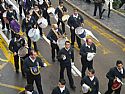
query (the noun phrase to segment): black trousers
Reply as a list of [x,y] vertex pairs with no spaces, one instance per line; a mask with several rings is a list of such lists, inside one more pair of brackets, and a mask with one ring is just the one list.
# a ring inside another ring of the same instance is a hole
[[101,17],[102,5],[101,3],[95,3],[94,6],[95,4],[94,12],[94,16],[96,16],[97,8],[99,9],[99,17]]
[[81,46],[81,40],[75,33],[75,29],[71,29],[70,27],[71,37],[71,45],[74,46],[75,38],[76,37],[77,42],[79,49]]
[[86,61],[82,56],[81,60],[82,66],[82,79],[85,75],[85,72],[87,68],[89,69],[93,69],[93,60],[91,61]]
[[16,55],[14,57],[14,62],[16,71],[20,70],[19,69],[19,57],[20,56]]
[[19,12],[21,16],[22,14],[22,9],[24,12],[25,17],[26,15],[26,9],[23,8],[22,5],[19,4]]
[[22,76],[25,76],[24,67],[23,68],[24,62],[24,58],[20,58],[21,68]]
[[[110,11],[111,13],[110,4],[109,2],[108,9],[108,19],[110,16]],[[103,14],[106,9],[103,9],[101,13],[101,18]]]
[[27,84],[32,84],[33,86],[34,82],[35,81],[39,94],[43,94],[43,92],[41,82],[41,78],[40,74],[36,75],[34,75],[30,74],[32,75],[27,75]]
[[65,23],[60,19],[59,18],[57,24],[59,28],[60,22],[62,26],[62,30],[64,34],[65,32]]
[[[109,82],[108,85],[108,90],[104,93],[107,94],[112,94],[113,91],[111,87],[112,87],[112,83]],[[120,86],[120,88],[114,91],[114,94],[120,94],[121,88]]]
[[51,47],[52,59],[55,59],[55,50],[57,55],[58,55],[59,49],[58,45],[53,43],[51,43]]
[[64,71],[66,67],[67,72],[68,80],[69,78],[69,83],[71,87],[75,84],[74,83],[72,76],[71,70],[71,66],[67,66],[63,65],[60,64],[60,79],[64,79]]

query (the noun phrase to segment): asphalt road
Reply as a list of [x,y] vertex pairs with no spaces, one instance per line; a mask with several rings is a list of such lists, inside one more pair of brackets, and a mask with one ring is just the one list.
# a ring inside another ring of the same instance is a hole
[[[94,22],[93,22],[82,14],[80,14],[84,17],[85,27],[85,28],[90,30],[96,37],[99,41],[99,42],[93,39],[93,40],[97,47],[97,53],[94,59],[94,67],[96,71],[96,76],[98,77],[100,84],[100,92],[103,94],[107,89],[107,85],[108,81],[105,75],[108,72],[109,68],[115,66],[115,63],[118,59],[123,61],[124,65],[125,65],[124,61],[125,61],[124,55],[125,47],[125,41],[117,37]],[[44,60],[50,64],[48,67],[44,68],[41,70],[42,82],[44,94],[50,94],[53,88],[57,85],[59,78],[59,62],[56,61],[55,63],[52,62],[51,57],[51,50],[50,46],[44,39],[42,40],[40,39],[37,43],[39,50],[39,51],[41,54],[42,58],[44,58]],[[23,77],[22,79],[21,73],[17,74],[15,72],[12,64],[11,63],[7,63],[5,67],[1,70],[0,71],[1,75],[0,80],[0,94],[16,94],[25,86],[26,82],[26,81]],[[65,70],[66,85],[69,89],[71,93],[72,94],[83,94],[79,91],[81,90],[80,86],[80,82],[81,78],[78,76],[73,76],[74,81],[77,88],[76,87],[76,91],[72,91],[69,87],[68,79]],[[75,65],[80,71],[81,69],[81,65],[79,51],[76,44],[74,51],[75,49]],[[68,10],[68,14],[71,14],[73,9],[72,7],[64,3]],[[47,35],[51,27],[50,26],[43,30],[45,34],[46,35]],[[70,32],[68,27],[66,27],[66,32],[68,36],[69,40],[70,38]],[[56,1],[58,0],[53,0],[52,3],[53,6],[56,7],[58,2]],[[51,19],[51,23],[56,23],[56,22],[52,16]],[[122,89],[121,94],[124,94],[125,90],[123,85]],[[36,87],[35,89],[37,90]]]

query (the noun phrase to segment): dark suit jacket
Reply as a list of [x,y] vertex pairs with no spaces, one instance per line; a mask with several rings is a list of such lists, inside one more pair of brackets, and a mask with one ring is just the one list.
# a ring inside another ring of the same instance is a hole
[[82,84],[84,84],[84,83],[88,85],[88,86],[93,90],[86,94],[98,94],[99,88],[99,82],[97,78],[98,77],[93,77],[95,78],[91,81],[89,77],[87,76],[85,76],[82,80]]
[[122,74],[118,71],[117,67],[112,67],[114,68],[111,68],[107,74],[106,75],[106,76],[109,80],[109,84],[112,85],[113,81],[115,79],[115,75],[117,77],[122,81],[122,78],[125,78],[125,69],[123,67],[123,74]]
[[96,47],[94,43],[91,44],[90,48],[87,47],[85,43],[84,43],[80,49],[80,53],[81,57],[84,62],[89,62],[87,59],[87,54],[88,52],[92,52],[96,53]]
[[55,87],[52,92],[51,94],[70,94],[69,90],[65,87],[65,90],[61,93],[60,89],[58,88],[60,87]]

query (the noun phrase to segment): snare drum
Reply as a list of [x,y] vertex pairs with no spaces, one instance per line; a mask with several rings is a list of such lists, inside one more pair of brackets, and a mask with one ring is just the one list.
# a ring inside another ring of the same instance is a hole
[[62,16],[62,20],[63,22],[68,21],[68,20],[70,16],[67,14],[66,14]]
[[15,20],[12,20],[10,23],[10,27],[15,33],[19,33],[20,31],[20,27],[19,23]]
[[61,49],[65,47],[65,42],[68,40],[65,38],[60,38],[57,40],[57,44],[59,47],[59,49]]
[[33,28],[29,30],[28,35],[30,37],[31,41],[36,42],[40,39],[40,33],[39,29],[35,29]]
[[41,18],[39,18],[37,22],[40,27],[41,28],[45,28],[49,25],[48,24],[47,20],[43,17]]
[[55,13],[55,9],[53,7],[49,7],[47,10],[47,13],[50,14],[54,14]]
[[86,36],[86,33],[84,28],[82,27],[78,27],[75,29],[75,33],[78,37],[83,38],[87,37]]

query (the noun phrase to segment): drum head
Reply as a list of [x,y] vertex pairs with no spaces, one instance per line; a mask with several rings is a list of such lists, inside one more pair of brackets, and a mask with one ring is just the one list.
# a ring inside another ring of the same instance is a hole
[[75,30],[75,34],[79,35],[83,33],[84,32],[84,28],[82,27],[77,27]]
[[48,24],[47,20],[43,17],[39,19],[38,20],[37,22],[38,24],[41,28],[45,28],[49,25]]
[[57,44],[59,47],[59,49],[61,49],[65,47],[66,38],[60,38],[57,40]]
[[34,35],[35,33],[34,30],[36,29],[33,28],[29,30],[28,35],[31,39]]
[[55,9],[53,7],[49,7],[47,10],[47,13],[51,14],[50,13],[54,14],[55,13]]

